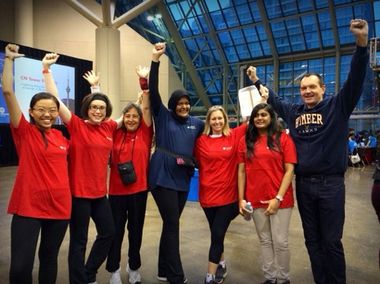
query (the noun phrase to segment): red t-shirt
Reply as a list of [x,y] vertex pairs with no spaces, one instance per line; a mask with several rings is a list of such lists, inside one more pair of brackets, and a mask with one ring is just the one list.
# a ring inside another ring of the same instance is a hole
[[[109,192],[110,195],[128,195],[147,190],[147,184],[148,168],[153,131],[153,126],[148,127],[142,119],[142,121],[138,129],[134,132],[126,132],[125,129],[118,129],[114,135],[114,143],[112,153],[111,171],[110,175]],[[136,182],[126,185],[123,184],[118,171],[117,163],[129,161],[132,159],[136,175]],[[132,151],[133,153],[133,160],[132,157]]]
[[238,201],[237,176],[237,151],[239,140],[245,133],[247,125],[243,124],[240,126],[231,130],[231,134],[229,136],[213,137],[203,134],[197,139],[195,149],[195,155],[199,163],[199,201],[202,207],[211,207],[225,205]]
[[41,133],[35,125],[28,123],[22,114],[18,128],[11,127],[12,134],[19,158],[19,164],[15,182],[9,203],[8,209],[8,213],[28,217],[48,219],[69,219],[71,212],[71,197],[67,166],[68,142],[59,130],[51,129],[45,132],[46,141],[48,146],[46,146]]
[[70,184],[72,193],[74,197],[87,198],[99,198],[107,195],[107,168],[113,144],[113,134],[117,127],[117,123],[111,119],[103,122],[99,125],[91,124],[81,119],[73,113],[72,117],[67,126],[70,136],[69,167]]
[[[245,137],[240,140],[238,152],[239,159],[239,163],[245,163],[246,177],[246,182],[245,199],[251,202],[253,208],[265,208],[269,205],[259,202],[273,199],[277,195],[285,170],[284,163],[297,163],[297,158],[296,149],[293,141],[289,135],[282,131],[280,138],[281,152],[270,150],[267,146],[267,136],[260,136],[254,147],[254,155],[251,159],[247,159]],[[294,205],[293,189],[291,184],[284,196],[285,197],[281,203],[280,208],[287,208],[295,206]]]

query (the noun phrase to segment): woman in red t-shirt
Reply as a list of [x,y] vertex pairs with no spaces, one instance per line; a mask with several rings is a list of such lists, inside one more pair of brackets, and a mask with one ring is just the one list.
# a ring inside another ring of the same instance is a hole
[[239,165],[238,170],[239,205],[240,213],[247,215],[245,211],[247,201],[251,202],[253,209],[252,215],[261,246],[263,263],[262,267],[265,279],[264,284],[277,283],[290,283],[289,276],[289,265],[290,255],[288,245],[288,231],[292,209],[294,205],[292,182],[294,171],[294,165],[297,161],[295,146],[290,136],[284,132],[278,130],[277,116],[271,106],[265,103],[256,105],[252,111],[246,135],[239,143],[238,154]]
[[[129,251],[128,249],[128,260],[127,271],[130,284],[141,283],[141,276],[139,270],[141,263],[140,251],[142,240],[148,190],[147,178],[148,176],[148,168],[153,131],[148,87],[146,79],[149,73],[149,68],[144,68],[138,67],[137,72],[140,78],[140,85],[144,92],[140,95],[141,101],[141,105],[134,103],[127,104],[123,111],[123,122],[122,127],[115,132],[112,153],[110,178],[109,187],[109,197],[115,225],[116,233],[109,252],[106,265],[106,269],[112,273],[110,283],[121,283],[120,268],[121,250],[124,236],[125,228],[127,221]],[[118,164],[132,161],[136,178],[135,181],[127,182],[123,182],[118,169]]]
[[[69,168],[70,185],[71,189],[73,206],[70,224],[69,267],[69,273],[70,283],[95,283],[97,271],[107,257],[115,232],[115,228],[111,208],[107,196],[107,171],[110,154],[113,146],[113,136],[116,129],[121,124],[121,120],[117,122],[111,119],[112,107],[109,99],[104,93],[96,92],[83,97],[81,111],[82,119],[73,113],[61,102],[59,113],[62,120],[66,125],[70,135]],[[50,68],[57,60],[59,55],[52,53],[46,55],[43,61],[43,71],[46,88],[58,98],[58,93]],[[95,222],[97,235],[86,262],[85,256],[90,218]]]
[[51,128],[58,116],[59,102],[52,94],[44,92],[35,94],[31,99],[29,111],[30,123],[24,118],[13,90],[13,60],[24,55],[18,53],[18,45],[8,44],[5,49],[5,56],[2,83],[3,94],[8,108],[12,134],[19,158],[19,163],[15,183],[9,203],[8,213],[13,214],[11,226],[11,260],[9,278],[9,283],[13,284],[24,283],[32,283],[32,273],[37,243],[40,235],[39,258],[39,283],[55,283],[57,276],[57,259],[60,247],[65,235],[70,218],[71,206],[71,197],[67,167],[68,142],[61,132]]
[[199,200],[208,221],[211,233],[211,243],[209,251],[209,255],[208,270],[206,276],[205,283],[221,283],[227,275],[227,271],[224,256],[224,237],[231,221],[239,214],[238,205],[237,174],[237,149],[240,138],[245,134],[247,124],[243,124],[235,129],[230,129],[226,112],[221,106],[211,106],[206,114],[205,127],[202,135],[197,139],[195,149],[195,156],[199,165]]

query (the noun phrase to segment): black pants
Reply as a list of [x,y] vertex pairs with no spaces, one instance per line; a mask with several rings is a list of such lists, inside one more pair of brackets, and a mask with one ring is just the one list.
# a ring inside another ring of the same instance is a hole
[[40,232],[41,232],[40,246],[38,251],[39,261],[39,284],[52,284],[56,282],[57,274],[57,261],[59,250],[65,235],[69,221],[64,220],[41,219],[25,217],[14,215],[12,219],[11,228],[11,262],[9,276],[9,284],[32,284],[32,273],[38,239]]
[[129,247],[128,252],[128,259],[129,266],[132,270],[136,270],[140,268],[141,264],[140,250],[142,242],[143,230],[146,209],[147,197],[147,191],[141,192],[129,195],[110,195],[109,198],[116,230],[115,236],[110,249],[107,260],[106,269],[110,272],[115,272],[120,267],[121,251],[125,230],[125,226],[127,222]]
[[[372,192],[371,197],[372,203],[378,218],[380,224],[380,183],[379,181],[375,181],[372,188]],[[380,267],[380,248],[379,250],[379,269]]]
[[[98,269],[105,260],[108,254],[115,232],[114,224],[111,210],[108,199],[105,197],[95,199],[79,198],[73,197],[72,208],[72,215],[70,223],[69,265],[69,276],[71,284],[82,284],[96,281],[96,274]],[[85,255],[88,236],[88,230],[90,218],[93,220],[96,226],[97,234],[96,239],[86,262],[85,261]]]
[[163,223],[163,228],[162,230],[159,248],[159,252],[158,275],[167,277],[168,281],[171,283],[183,283],[184,276],[179,249],[179,220],[187,200],[188,192],[177,191],[161,187],[158,187],[151,191],[158,207]]
[[211,233],[211,243],[209,251],[209,262],[213,263],[218,264],[224,251],[224,240],[226,232],[229,226],[231,221],[239,214],[239,210],[238,203],[234,201],[234,203],[221,206],[203,208],[205,214],[208,221]]

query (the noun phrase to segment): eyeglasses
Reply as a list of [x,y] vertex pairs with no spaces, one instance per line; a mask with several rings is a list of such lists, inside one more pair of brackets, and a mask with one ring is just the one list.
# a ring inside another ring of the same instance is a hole
[[38,108],[34,108],[32,109],[40,114],[45,114],[47,111],[50,115],[54,115],[58,113],[58,109],[54,108],[47,109],[45,108],[40,107]]
[[106,110],[106,106],[99,106],[95,105],[91,105],[90,104],[89,109],[93,111],[97,111],[98,110],[102,112]]

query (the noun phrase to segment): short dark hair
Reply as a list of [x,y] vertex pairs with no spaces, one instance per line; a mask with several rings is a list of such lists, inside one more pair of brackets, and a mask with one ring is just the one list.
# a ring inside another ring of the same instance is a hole
[[[45,99],[49,99],[53,101],[56,105],[58,110],[59,110],[60,105],[59,101],[55,96],[48,92],[38,92],[40,93],[36,93],[32,98],[29,105],[30,109],[34,109],[33,108],[38,101]],[[29,114],[30,121],[33,125],[35,123],[34,118],[30,115]]]
[[307,73],[302,76],[300,80],[300,83],[305,77],[316,76],[318,78],[319,84],[320,86],[324,86],[324,84],[325,86],[324,81],[321,75],[317,73],[313,72],[309,72],[311,73]]
[[83,98],[81,108],[81,115],[83,119],[88,119],[88,111],[90,107],[91,102],[94,100],[101,100],[105,102],[106,104],[106,118],[109,118],[112,114],[112,105],[107,95],[104,94],[99,92],[95,92],[87,95]]

